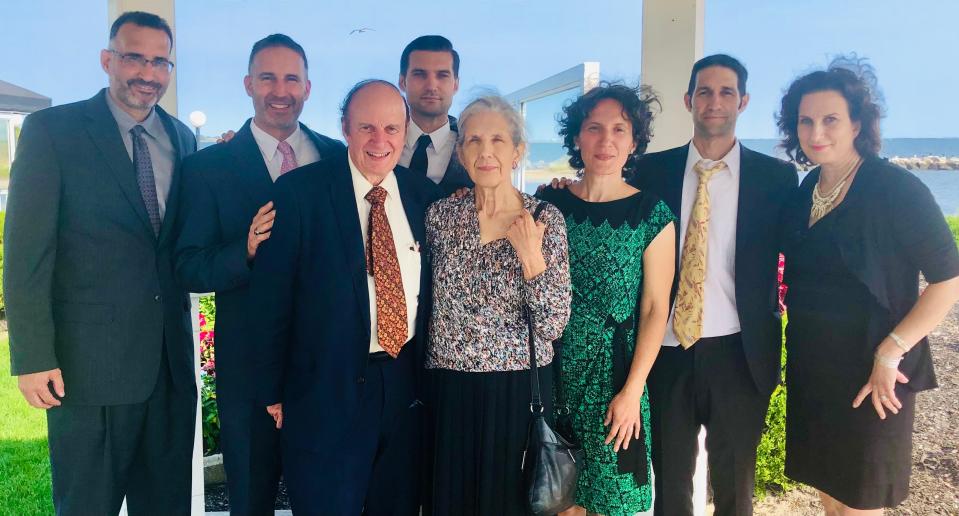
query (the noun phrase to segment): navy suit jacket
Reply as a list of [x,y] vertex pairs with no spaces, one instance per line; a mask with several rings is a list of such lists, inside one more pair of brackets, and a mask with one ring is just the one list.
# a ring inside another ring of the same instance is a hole
[[[359,404],[368,363],[371,333],[365,252],[349,166],[346,153],[287,173],[275,183],[274,198],[277,215],[270,239],[260,247],[254,264],[249,297],[255,305],[256,372],[250,380],[257,382],[260,400],[264,406],[282,401],[284,413],[283,438],[296,447],[316,450],[341,440],[352,426]],[[397,166],[395,173],[405,213],[416,241],[425,242],[425,213],[428,205],[442,195],[437,186],[428,179]],[[426,324],[430,311],[430,269],[423,253],[415,339],[406,346],[414,346],[417,372],[422,369],[426,340]]]
[[[271,199],[273,184],[248,120],[231,141],[206,148],[184,161],[178,238],[175,252],[177,280],[190,292],[215,292],[217,308],[216,336],[217,387],[220,395],[239,393],[251,397],[249,387],[250,359],[253,343],[250,333],[250,323],[257,315],[248,313],[247,299],[250,265],[247,260],[247,239],[250,225],[256,212]],[[317,133],[301,124],[301,128],[314,144],[322,160],[346,151],[342,143]]]
[[[735,250],[735,291],[743,348],[754,382],[761,393],[770,394],[780,380],[781,332],[781,321],[778,309],[777,278],[778,261],[785,203],[798,186],[798,177],[794,166],[775,158],[750,150],[741,145],[740,181]],[[677,217],[681,217],[683,181],[689,148],[688,144],[683,146],[647,155],[641,159],[631,183],[639,189],[648,189],[665,201]],[[677,237],[677,271],[673,287],[678,283],[681,254]]]

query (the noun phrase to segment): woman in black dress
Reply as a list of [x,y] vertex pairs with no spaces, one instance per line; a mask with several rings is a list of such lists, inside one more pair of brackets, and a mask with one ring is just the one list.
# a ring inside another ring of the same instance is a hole
[[[878,157],[880,147],[878,94],[872,68],[861,59],[839,58],[825,70],[807,74],[794,81],[783,98],[778,123],[786,150],[798,163],[820,165],[807,175],[787,210],[785,253],[789,324],[787,328],[787,404],[786,475],[818,489],[827,514],[877,514],[904,501],[908,493],[916,392],[937,387],[926,335],[942,320],[959,297],[959,254],[948,226],[928,188],[915,175]],[[930,285],[919,296],[918,279],[920,271]]]

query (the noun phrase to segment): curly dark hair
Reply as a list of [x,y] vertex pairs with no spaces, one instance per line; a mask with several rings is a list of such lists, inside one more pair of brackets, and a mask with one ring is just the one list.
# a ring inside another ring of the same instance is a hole
[[833,59],[825,70],[819,70],[804,75],[793,81],[782,98],[780,111],[777,116],[777,126],[783,138],[780,146],[797,163],[808,166],[813,164],[802,150],[798,136],[799,106],[803,96],[812,93],[826,91],[835,91],[843,96],[848,105],[850,119],[860,124],[860,131],[854,142],[855,149],[863,158],[877,156],[881,147],[880,120],[884,113],[882,95],[879,89],[874,69],[865,58],[859,58],[854,54],[850,56],[840,56]]
[[660,102],[651,88],[644,85],[634,88],[624,84],[604,82],[580,96],[565,106],[558,122],[560,127],[559,135],[563,137],[563,145],[567,150],[570,166],[577,170],[583,170],[584,164],[580,151],[575,144],[575,138],[579,135],[582,125],[599,102],[606,99],[616,100],[623,108],[623,114],[631,121],[635,150],[627,159],[623,169],[623,176],[629,178],[634,171],[636,163],[645,152],[652,135],[653,107],[661,108]]

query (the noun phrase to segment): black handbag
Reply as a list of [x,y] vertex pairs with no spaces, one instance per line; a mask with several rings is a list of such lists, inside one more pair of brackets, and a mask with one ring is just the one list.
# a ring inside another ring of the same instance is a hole
[[[542,403],[535,349],[534,324],[532,313],[527,305],[524,309],[527,320],[529,333],[531,396],[530,408],[532,415],[529,427],[526,449],[523,454],[522,467],[524,487],[530,513],[536,516],[557,514],[575,505],[575,495],[578,476],[583,459],[583,450],[568,436],[564,436],[550,427],[544,416],[544,407]],[[540,203],[534,215],[535,220],[544,203]]]

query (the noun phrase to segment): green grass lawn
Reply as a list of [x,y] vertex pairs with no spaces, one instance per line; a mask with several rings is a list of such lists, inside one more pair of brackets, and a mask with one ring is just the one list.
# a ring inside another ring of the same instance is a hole
[[46,419],[43,411],[29,406],[20,395],[15,377],[10,376],[10,362],[7,335],[4,331],[0,336],[0,515],[40,515],[53,514],[48,451],[46,436]]

